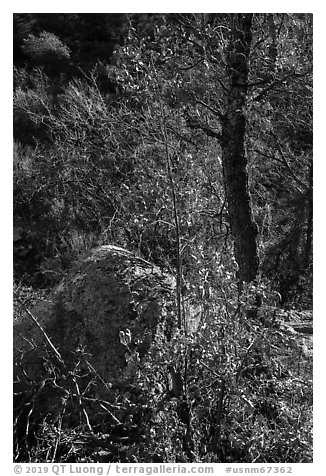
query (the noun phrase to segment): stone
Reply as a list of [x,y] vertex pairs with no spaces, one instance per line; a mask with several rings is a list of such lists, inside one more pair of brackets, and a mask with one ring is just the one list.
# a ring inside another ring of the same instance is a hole
[[[119,333],[129,329],[131,337],[129,348],[132,353],[138,353],[141,358],[146,354],[156,336],[165,334],[169,336],[176,323],[175,280],[150,263],[121,248],[109,244],[97,248],[75,265],[55,290],[51,302],[43,303],[31,312],[60,354],[66,365],[71,366],[84,353],[92,367],[108,382],[122,375],[126,366],[126,345],[120,342]],[[45,336],[28,314],[14,324],[14,340],[15,356],[32,353],[45,346],[51,351]]]
[[[163,341],[170,338],[177,323],[175,295],[175,279],[150,263],[121,248],[106,244],[93,250],[73,267],[55,290],[50,299],[25,314],[14,323],[14,415],[16,423],[16,441],[21,441],[25,436],[26,429],[41,423],[46,417],[55,420],[57,412],[63,411],[63,401],[71,402],[69,412],[70,420],[82,411],[87,415],[87,401],[102,399],[110,401],[110,393],[129,377],[132,372],[137,372],[137,365],[144,358],[154,342]],[[77,403],[82,400],[80,395],[87,395],[79,409]],[[90,408],[89,414],[94,413]]]

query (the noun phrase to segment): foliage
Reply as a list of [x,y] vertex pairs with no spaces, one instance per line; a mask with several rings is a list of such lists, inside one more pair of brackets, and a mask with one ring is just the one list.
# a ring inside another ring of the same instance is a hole
[[60,41],[60,39],[53,34],[48,32],[44,31],[37,37],[31,33],[24,41],[23,49],[24,53],[31,57],[33,59],[43,62],[53,61],[53,59],[69,59],[70,55],[69,48]]
[[[120,341],[126,348],[126,371],[122,380],[113,385],[103,381],[93,367],[87,367],[88,357],[81,352],[76,357],[76,369],[68,375],[50,350],[46,350],[44,357],[49,374],[44,377],[45,384],[39,391],[37,383],[29,396],[17,397],[16,406],[32,400],[35,406],[51,392],[53,401],[64,392],[54,416],[52,410],[42,417],[29,413],[30,438],[39,427],[37,443],[29,449],[22,444],[18,445],[17,460],[76,462],[102,461],[149,462],[310,462],[312,393],[311,388],[311,359],[309,339],[303,341],[287,327],[285,319],[275,305],[279,298],[264,281],[245,290],[239,299],[233,276],[221,271],[218,285],[211,295],[209,309],[193,332],[180,332],[167,341],[162,334],[143,361],[131,349],[134,338],[128,329],[120,333]],[[258,291],[263,300],[257,320],[247,321],[247,310]],[[79,422],[71,419],[71,409],[81,407]],[[94,392],[104,391],[105,398],[95,397]],[[17,422],[21,432],[22,417]],[[223,409],[220,413],[220,400],[223,399]]]
[[[14,245],[14,269],[17,286],[32,299],[38,288],[54,287],[78,256],[97,244],[112,243],[133,251],[177,276],[179,333],[169,343],[163,340],[115,392],[105,411],[101,402],[88,400],[87,414],[95,418],[98,437],[88,429],[83,411],[79,422],[68,422],[68,405],[75,405],[78,398],[71,375],[67,377],[47,353],[44,357],[51,369],[45,390],[51,392],[59,380],[68,392],[67,407],[63,407],[57,420],[44,419],[37,423],[42,435],[26,454],[16,457],[33,461],[91,461],[92,455],[107,461],[311,462],[311,357],[305,349],[309,343],[289,333],[280,308],[310,309],[312,305],[312,20],[310,14],[257,14],[253,15],[248,84],[244,112],[246,122],[245,147],[252,214],[257,225],[260,272],[255,283],[238,290],[230,216],[226,199],[222,133],[231,85],[228,67],[234,14],[94,14],[17,14],[14,18],[14,223],[20,234]],[[88,382],[81,381],[77,369],[74,377],[85,390],[85,398],[94,398],[87,384],[103,385],[91,370]],[[190,303],[200,310],[201,322],[185,322]],[[176,392],[172,376],[183,383]],[[118,424],[108,412],[115,408]],[[76,433],[84,437],[76,444]],[[105,425],[99,423],[106,411]]]

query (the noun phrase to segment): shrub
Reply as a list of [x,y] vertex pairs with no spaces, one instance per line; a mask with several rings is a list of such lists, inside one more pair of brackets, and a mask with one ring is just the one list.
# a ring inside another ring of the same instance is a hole
[[70,51],[68,47],[54,34],[49,32],[43,31],[38,37],[33,34],[29,34],[27,38],[24,41],[22,48],[25,54],[29,56],[33,59],[42,63],[49,62],[57,60],[68,59],[70,58]]
[[[17,460],[39,462],[50,461],[101,462],[262,462],[311,462],[312,432],[312,380],[311,341],[298,335],[287,325],[285,313],[281,313],[275,306],[276,296],[265,283],[246,289],[238,299],[232,275],[224,276],[203,308],[197,329],[177,331],[170,340],[159,334],[156,343],[141,361],[132,351],[133,337],[129,332],[120,334],[120,342],[125,345],[127,365],[124,377],[114,385],[104,382],[93,367],[81,373],[82,363],[67,375],[50,350],[44,355],[48,376],[42,389],[37,381],[33,383],[36,391],[31,393],[30,399],[48,399],[53,392],[64,392],[66,397],[58,401],[57,420],[45,415],[36,421],[29,415],[28,428],[33,428],[37,439],[26,448],[26,438],[21,439],[15,450]],[[262,297],[262,304],[256,316],[248,320],[248,312],[258,292]],[[69,407],[81,406],[80,419],[76,422],[69,419]],[[107,396],[104,401],[96,397],[97,386]],[[75,360],[80,362],[89,360],[81,351]],[[18,398],[18,406],[23,410],[22,401]]]

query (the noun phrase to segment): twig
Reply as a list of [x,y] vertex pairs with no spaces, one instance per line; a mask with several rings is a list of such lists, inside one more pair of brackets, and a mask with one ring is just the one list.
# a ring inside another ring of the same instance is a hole
[[62,408],[61,414],[59,418],[58,433],[58,435],[56,439],[55,445],[51,462],[55,462],[55,458],[57,453],[58,446],[60,442],[61,438],[62,425],[63,417],[65,412],[66,404],[66,399],[64,402],[63,410]]
[[212,445],[214,453],[217,454],[219,444],[220,440],[221,428],[221,423],[223,408],[223,401],[225,390],[225,381],[224,377],[221,381],[219,392],[218,402],[217,403],[216,418],[215,431]]
[[[291,175],[300,185],[306,189],[308,188],[308,185],[302,181],[301,180],[294,172],[287,161],[287,160],[282,150],[281,145],[276,135],[272,132],[271,133],[272,137],[275,139],[277,146],[279,152],[281,156],[283,164],[284,164]],[[280,160],[276,158],[274,158],[277,160]]]
[[80,393],[79,387],[76,379],[74,375],[72,375],[72,379],[75,385],[78,399],[79,405],[82,410],[83,415],[84,414],[86,421],[87,426],[91,433],[93,433],[93,430],[90,424],[89,418],[87,413],[82,403],[82,397]]
[[196,102],[204,107],[209,110],[223,122],[224,120],[224,114],[214,108],[200,99],[199,100],[196,96],[195,99]]
[[162,116],[161,129],[163,135],[164,141],[166,161],[168,178],[170,182],[173,210],[173,217],[175,226],[176,236],[176,251],[177,273],[176,279],[177,295],[177,303],[178,325],[179,329],[181,329],[183,324],[184,318],[182,310],[182,298],[181,294],[182,280],[181,241],[180,228],[176,192],[175,185],[172,170],[170,153],[168,143],[168,136],[162,104],[160,102]]
[[16,291],[14,291],[17,300],[21,305],[25,311],[40,330],[44,336],[50,346],[54,352],[57,358],[60,362],[61,364],[65,365],[65,364],[59,352],[56,348],[47,334],[41,325],[35,317],[22,301],[17,295]]
[[221,381],[223,380],[223,378],[213,370],[206,364],[202,361],[200,359],[200,364],[202,365],[214,375]]
[[303,77],[312,72],[312,68],[309,68],[306,72],[302,73],[298,73],[292,72],[285,76],[274,81],[260,92],[260,93],[253,97],[252,100],[255,101],[259,102],[266,94],[278,85],[283,83],[289,79],[292,78],[298,78]]

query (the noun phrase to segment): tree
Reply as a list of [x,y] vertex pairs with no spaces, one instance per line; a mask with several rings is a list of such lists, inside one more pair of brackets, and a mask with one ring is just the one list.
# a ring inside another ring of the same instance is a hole
[[[260,230],[259,245],[262,272],[275,282],[282,296],[282,302],[290,304],[295,297],[296,305],[310,306],[311,294],[312,248],[312,148],[313,130],[312,107],[312,16],[303,14],[266,14],[256,16],[254,24],[254,47],[252,48],[250,78],[250,93],[247,108],[248,125],[247,146],[251,167],[251,188],[256,220]],[[266,40],[259,43],[259,37]],[[269,32],[271,26],[273,35]]]
[[[269,199],[273,199],[275,213],[271,218],[268,241],[274,233],[280,237],[284,233],[278,228],[279,214],[283,220],[293,221],[286,248],[276,245],[281,254],[288,250],[284,261],[296,277],[292,283],[298,279],[302,265],[306,260],[301,260],[302,241],[306,235],[306,251],[311,247],[312,213],[308,211],[312,202],[303,197],[312,195],[309,185],[310,152],[312,141],[311,63],[312,59],[311,45],[312,25],[310,15],[256,14],[206,15],[179,15],[174,24],[175,36],[171,35],[178,47],[169,46],[172,52],[167,60],[171,62],[183,84],[186,95],[188,127],[201,132],[219,143],[224,169],[224,184],[230,224],[235,246],[235,257],[238,264],[240,281],[251,281],[258,273],[258,251],[256,242],[258,237],[260,251],[266,244],[258,234],[255,221],[262,225],[270,209]],[[283,211],[277,205],[285,194],[289,207]],[[298,265],[294,268],[290,257],[297,256]],[[302,215],[296,212],[302,208],[302,203],[307,212]],[[276,276],[279,272],[276,266],[271,275]],[[260,188],[260,198],[255,192]],[[306,227],[301,227],[302,222],[307,223]],[[268,250],[263,260],[268,259]],[[271,198],[271,180],[273,189]]]
[[[121,381],[112,387],[102,380],[107,397],[104,420],[88,411],[96,399],[98,368],[77,377],[79,404],[85,404],[90,423],[95,416],[100,458],[104,439],[110,439],[110,452],[103,457],[109,461],[223,462],[310,461],[311,433],[310,348],[302,349],[302,336],[297,340],[289,326],[299,313],[286,311],[286,303],[293,308],[300,298],[310,310],[311,303],[302,290],[310,284],[312,236],[312,193],[311,18],[304,14],[136,14],[127,17],[83,14],[32,14],[25,18],[17,17],[15,40],[20,55],[14,83],[15,153],[14,169],[15,265],[17,289],[23,297],[26,289],[20,283],[52,287],[80,255],[98,245],[111,243],[135,253],[140,260],[159,266],[163,276],[167,272],[177,298],[162,310],[170,321],[159,325],[157,342],[148,355],[134,360]],[[98,445],[89,425],[78,428],[91,443],[86,452],[77,450],[75,421],[71,427],[64,400],[60,420],[45,417],[37,443],[28,447],[28,460],[50,458],[93,460]],[[151,320],[150,308],[139,288],[138,270],[133,279],[137,292],[132,293],[131,320],[137,320],[135,302]],[[47,401],[49,388],[65,374],[49,356],[50,380],[37,396]],[[120,345],[138,344],[128,329],[120,330]],[[68,71],[52,70],[51,55],[73,67]],[[54,440],[53,455],[46,450],[58,432],[71,441],[71,447]],[[120,23],[128,31],[112,57],[115,33],[121,32]],[[33,415],[29,413],[26,425],[31,428]],[[35,280],[25,281],[25,271]],[[28,436],[24,428],[23,437],[24,447]],[[281,290],[284,310],[279,308]],[[32,55],[40,65],[34,69]],[[311,311],[299,317],[311,318]],[[89,389],[91,400],[83,391]]]
[[189,76],[196,77],[196,85],[199,75],[204,74],[206,81],[206,88],[193,86],[190,96],[188,118],[189,128],[202,130],[204,134],[218,141],[222,158],[225,196],[228,210],[228,218],[234,243],[234,253],[238,268],[238,276],[239,284],[252,281],[257,277],[259,265],[257,242],[258,231],[252,213],[248,183],[247,156],[245,148],[247,119],[245,109],[248,97],[249,58],[251,51],[253,14],[233,14],[231,15],[206,15],[181,16],[179,26],[182,37],[186,39],[187,49],[179,52],[180,58],[187,56],[191,66],[185,67],[179,62],[179,72],[186,71],[183,75],[185,83],[189,80]]
[[[307,267],[311,266],[312,214],[311,146],[312,140],[311,88],[311,20],[308,15],[258,14],[169,14],[149,17],[130,15],[130,29],[123,46],[117,47],[110,66],[104,60],[94,68],[92,62],[72,81],[64,74],[56,91],[53,79],[43,72],[17,68],[15,103],[15,137],[28,144],[40,143],[63,155],[68,176],[73,169],[80,179],[71,183],[82,192],[65,196],[83,223],[90,214],[95,217],[90,222],[98,223],[106,200],[86,199],[85,204],[93,204],[97,211],[79,204],[90,183],[100,182],[106,191],[118,187],[113,213],[115,223],[125,224],[125,230],[111,236],[126,236],[125,246],[135,247],[149,259],[161,263],[167,261],[175,267],[176,241],[166,203],[169,187],[163,160],[162,144],[167,143],[178,206],[183,266],[186,273],[205,268],[204,264],[215,252],[232,273],[237,265],[239,283],[254,280],[258,272],[258,249],[262,272],[279,281],[285,295]],[[83,36],[76,26],[68,36],[59,34],[67,20],[60,17],[55,33],[64,43],[48,41],[50,37],[33,37],[29,45],[44,52],[54,47],[61,54],[65,44],[72,51],[70,60],[79,65],[73,38],[79,38],[78,49],[83,50]],[[105,38],[110,21],[120,23],[121,17],[101,19],[97,30],[98,16],[80,17],[91,26],[92,38]],[[38,29],[19,30],[21,35],[38,33],[50,24],[36,17]],[[119,183],[126,181],[129,192],[121,192]],[[90,170],[96,170],[101,163],[101,174],[91,174]],[[87,162],[85,167],[74,167],[78,161]],[[212,265],[207,278],[213,285]],[[114,230],[111,220],[103,228]],[[200,262],[202,266],[191,266],[192,260]],[[97,197],[102,196],[97,185]],[[292,276],[287,284],[289,269]],[[137,198],[129,200],[132,192]],[[21,130],[29,137],[21,137]]]
[[239,267],[239,280],[247,282],[253,281],[257,277],[259,264],[256,238],[258,232],[257,227],[253,220],[248,186],[247,159],[245,149],[246,123],[245,106],[247,100],[250,50],[252,39],[252,14],[236,14],[231,19],[229,43],[227,54],[227,64],[226,69],[229,82],[225,113],[222,119],[222,128],[221,139],[224,181],[232,234],[234,240],[235,258]]

